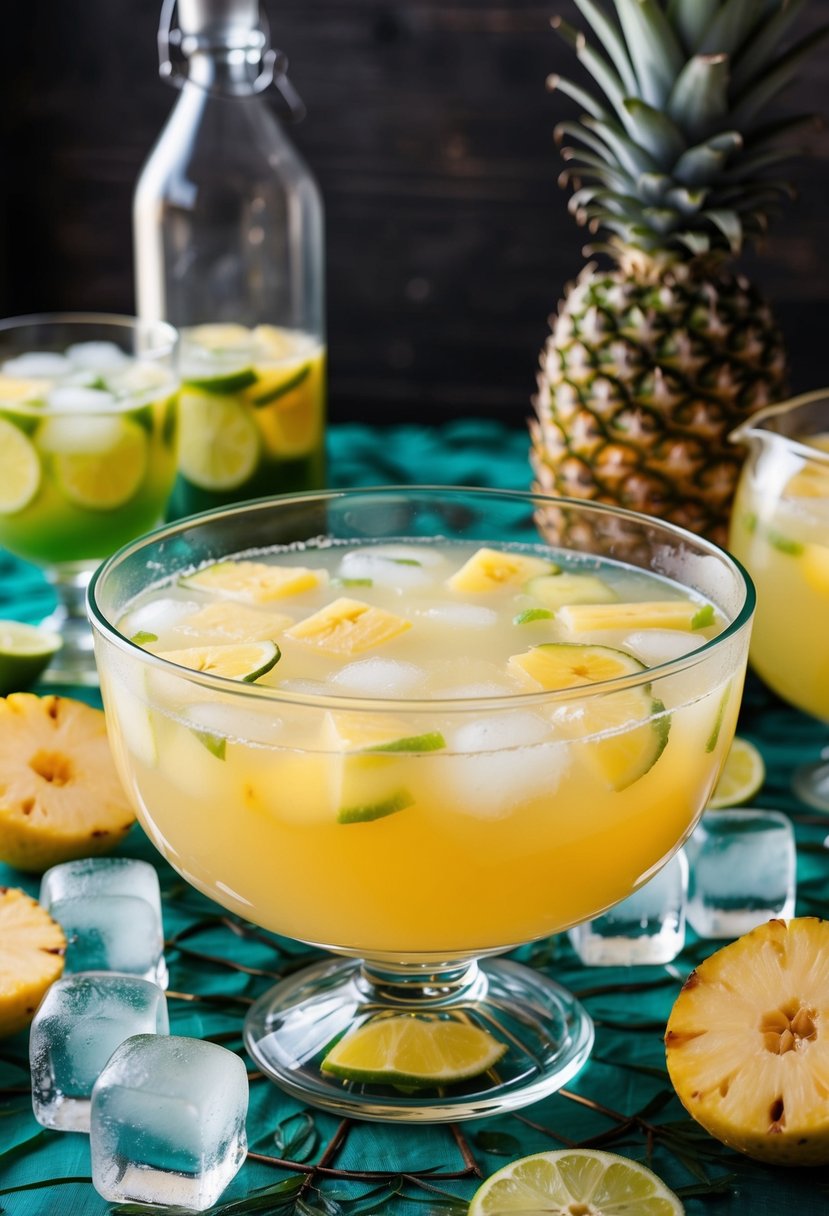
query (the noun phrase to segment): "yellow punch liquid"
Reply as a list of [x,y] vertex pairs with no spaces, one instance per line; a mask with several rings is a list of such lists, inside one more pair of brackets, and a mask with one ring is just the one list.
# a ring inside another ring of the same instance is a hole
[[[372,545],[328,542],[300,551],[231,556],[136,598],[118,628],[163,661],[148,664],[110,648],[98,659],[117,762],[153,842],[189,882],[242,916],[292,938],[371,957],[447,959],[500,949],[564,929],[632,893],[690,831],[713,787],[731,738],[740,698],[739,680],[703,647],[727,624],[708,603],[663,578],[620,564],[534,546],[513,547],[410,541]],[[236,686],[192,677],[195,670],[239,681]],[[681,671],[667,665],[694,651],[700,659]]]

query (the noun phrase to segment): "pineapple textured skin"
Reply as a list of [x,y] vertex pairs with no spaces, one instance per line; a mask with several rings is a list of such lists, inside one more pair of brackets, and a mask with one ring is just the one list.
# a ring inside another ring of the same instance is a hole
[[751,412],[786,394],[786,365],[782,338],[767,305],[744,278],[723,273],[712,281],[701,279],[682,263],[663,270],[655,281],[642,282],[623,266],[605,272],[588,265],[563,300],[542,356],[531,431],[535,488],[548,493],[618,505],[656,516],[725,543],[731,503],[743,456],[726,436]]
[[[749,413],[786,394],[785,359],[780,334],[761,295],[731,268],[746,244],[764,235],[779,203],[793,192],[778,167],[801,151],[795,134],[812,124],[812,115],[772,112],[778,98],[829,32],[828,25],[797,34],[799,5],[783,0],[573,0],[586,29],[555,17],[553,24],[590,80],[551,76],[547,84],[577,102],[581,115],[560,122],[556,132],[566,166],[559,182],[573,188],[568,209],[594,239],[586,253],[610,258],[610,271],[588,265],[561,304],[543,354],[531,430],[536,489],[623,506],[677,523],[723,543],[742,454],[728,444],[728,435]],[[557,540],[569,541],[561,510],[550,509],[544,529]]]

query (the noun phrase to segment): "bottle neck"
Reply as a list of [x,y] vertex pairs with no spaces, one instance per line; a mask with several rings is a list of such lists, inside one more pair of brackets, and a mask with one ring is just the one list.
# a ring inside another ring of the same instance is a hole
[[238,50],[223,49],[196,50],[187,59],[186,81],[203,90],[219,96],[236,97],[250,96],[259,91],[257,83],[261,68],[251,64],[246,56]]

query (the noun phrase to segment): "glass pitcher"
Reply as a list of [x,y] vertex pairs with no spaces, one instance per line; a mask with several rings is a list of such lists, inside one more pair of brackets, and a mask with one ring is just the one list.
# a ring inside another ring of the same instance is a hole
[[[829,388],[760,410],[733,432],[731,439],[747,445],[749,450],[735,498],[730,531],[730,549],[743,562],[756,583],[758,600],[750,654],[753,667],[768,686],[791,705],[829,724]],[[796,794],[809,805],[829,810],[829,761],[796,770],[793,785]]]
[[266,99],[273,84],[296,116],[302,106],[287,79],[285,58],[270,48],[268,31],[260,16],[258,0],[178,0],[178,28],[173,27],[175,0],[165,0],[158,34],[161,75],[181,90],[178,100],[139,177],[134,196],[134,241],[138,313],[144,318],[168,320],[182,332],[178,478],[168,514],[173,517],[243,499],[322,486],[324,479],[325,364],[322,200],[314,178],[288,138]]

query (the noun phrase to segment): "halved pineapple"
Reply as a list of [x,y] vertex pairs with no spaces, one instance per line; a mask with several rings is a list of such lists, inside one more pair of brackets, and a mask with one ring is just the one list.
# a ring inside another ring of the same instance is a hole
[[763,1161],[791,1165],[817,1165],[829,1162],[829,922],[804,916],[787,922],[773,919],[713,954],[691,973],[673,1007],[665,1036],[668,1070],[677,1095],[691,1115],[715,1137],[736,1150]]
[[287,632],[287,636],[334,655],[347,656],[365,651],[392,639],[411,628],[411,621],[380,608],[355,599],[340,597],[325,607],[291,627]]
[[79,702],[52,695],[43,697],[18,692],[0,700],[0,858],[21,869],[39,872],[66,860],[103,853],[114,847],[133,824],[134,816],[116,772],[109,749],[103,712]]
[[17,1032],[30,1022],[44,993],[63,971],[66,940],[63,930],[39,904],[20,889],[0,887],[0,1037]]

